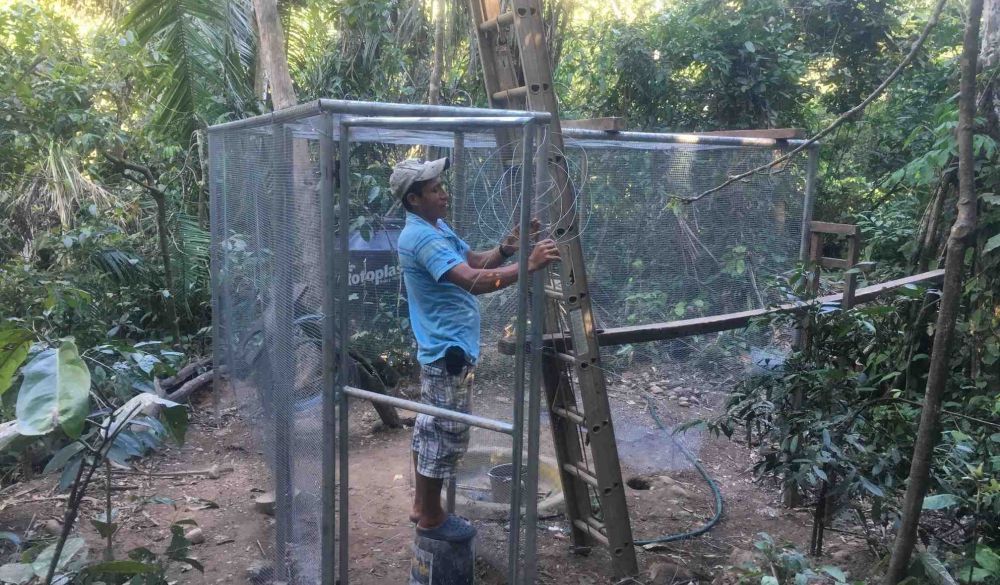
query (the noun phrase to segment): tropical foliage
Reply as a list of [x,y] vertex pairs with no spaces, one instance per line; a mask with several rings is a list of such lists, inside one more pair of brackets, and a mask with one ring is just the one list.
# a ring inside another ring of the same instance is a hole
[[[42,472],[58,472],[65,487],[106,458],[122,463],[184,433],[179,407],[130,411],[155,397],[156,378],[171,375],[191,356],[205,355],[210,344],[208,125],[268,111],[273,83],[258,46],[258,28],[251,0],[154,0],[82,2],[14,0],[0,4],[0,312],[0,483]],[[933,8],[927,0],[632,0],[554,0],[545,3],[557,86],[564,117],[623,116],[634,129],[678,131],[789,127],[818,131],[867,95],[904,58]],[[788,355],[783,367],[736,387],[724,416],[710,423],[719,432],[747,437],[765,453],[758,472],[794,485],[817,504],[817,523],[832,508],[852,503],[872,521],[894,522],[913,443],[939,299],[935,289],[914,287],[878,304],[807,315],[805,330],[812,343]],[[937,267],[955,210],[958,112],[955,100],[965,3],[950,2],[916,60],[881,97],[824,141],[816,218],[859,224],[864,235],[863,259],[874,262],[873,281]],[[1000,485],[996,480],[1000,458],[1000,195],[996,112],[985,106],[975,132],[979,228],[968,256],[956,347],[951,359],[928,512],[962,527],[954,548],[940,555],[960,579],[976,583],[1000,580]],[[278,3],[291,78],[300,101],[321,97],[426,102],[436,25],[444,27],[442,104],[487,104],[465,2],[447,3],[443,14],[416,0],[299,0]],[[632,281],[614,295],[635,322],[702,315],[713,301],[740,311],[747,298],[677,300],[668,286],[654,292]],[[799,556],[764,538],[759,549],[782,583],[816,574]],[[378,215],[391,205],[376,180],[386,169],[359,176],[366,215]],[[55,551],[38,551],[31,564],[7,569],[35,579],[47,564],[67,573],[81,569]],[[724,279],[746,271],[747,243],[727,242],[718,255]],[[144,575],[162,575],[167,562],[186,558],[139,551],[131,568]],[[981,104],[996,100],[996,61],[980,72]],[[365,341],[402,348],[410,337],[401,326]],[[603,213],[645,216],[626,202],[597,200]],[[653,263],[631,268],[652,278],[666,269]],[[670,221],[683,221],[684,209],[669,208]],[[944,566],[931,555],[925,566]],[[753,254],[779,253],[764,246]]]

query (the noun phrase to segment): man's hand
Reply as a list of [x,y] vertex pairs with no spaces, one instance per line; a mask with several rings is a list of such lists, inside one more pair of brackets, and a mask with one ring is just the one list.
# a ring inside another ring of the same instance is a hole
[[[507,257],[513,256],[518,251],[520,236],[520,226],[518,225],[501,241],[500,246],[501,254]],[[531,242],[536,239],[541,229],[540,221],[536,218],[532,218],[530,222]]]
[[528,259],[528,272],[534,272],[546,267],[553,261],[560,259],[560,254],[558,249],[554,240],[550,239],[546,239],[538,243],[534,246]]

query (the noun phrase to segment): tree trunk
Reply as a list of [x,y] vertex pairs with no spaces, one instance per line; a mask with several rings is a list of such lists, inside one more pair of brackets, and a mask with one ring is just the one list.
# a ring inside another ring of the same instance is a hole
[[[307,141],[300,139],[292,139],[291,150],[291,167],[293,195],[295,243],[298,256],[296,260],[299,277],[295,284],[304,286],[295,301],[296,307],[312,312],[319,311],[322,299],[320,253],[320,216],[316,207],[315,194],[319,184],[314,180]],[[253,0],[258,28],[259,48],[266,79],[270,85],[273,109],[278,110],[297,105],[297,99],[290,75],[283,34],[275,0]],[[392,406],[376,405],[376,409],[385,424],[394,428],[399,426],[399,417]],[[317,365],[311,356],[296,352],[295,361],[297,370],[306,370]]]
[[[435,19],[435,26],[433,60],[429,82],[428,97],[428,104],[438,106],[442,80],[445,38],[446,0],[436,0],[434,13]],[[432,154],[432,147],[428,145],[424,149],[424,159],[430,159]]]
[[894,585],[904,578],[916,540],[918,525],[924,498],[929,484],[931,463],[938,436],[938,425],[942,401],[949,372],[951,348],[962,292],[965,252],[977,229],[977,199],[975,188],[973,137],[976,109],[976,79],[980,24],[983,8],[983,0],[971,0],[963,44],[957,137],[959,156],[959,192],[957,216],[950,233],[946,255],[943,293],[935,330],[935,336],[923,404],[902,512],[902,520],[883,585]]
[[920,242],[918,268],[917,272],[923,272],[927,271],[932,260],[934,260],[939,247],[941,227],[940,221],[945,201],[948,199],[948,195],[951,185],[951,174],[946,172],[942,178],[929,209],[929,214],[926,229]]
[[429,83],[428,100],[428,104],[436,106],[439,102],[439,97],[441,90],[441,84],[443,72],[443,66],[445,35],[446,4],[445,0],[436,0],[436,6],[434,11],[435,17],[435,30],[432,68]]
[[256,18],[259,41],[258,48],[260,57],[271,93],[274,110],[279,110],[295,105],[297,101],[290,75],[285,49],[285,43],[278,13],[276,0],[252,0]]
[[169,326],[174,336],[174,344],[182,343],[176,306],[176,298],[174,293],[172,269],[170,256],[167,223],[167,216],[165,196],[161,193],[152,193],[156,206],[156,219],[159,245],[164,274],[164,286],[167,293],[165,304]]
[[[994,71],[1000,62],[1000,0],[985,0],[982,27],[982,39],[979,58],[982,71]],[[986,120],[986,132],[995,139],[1000,140],[1000,80],[994,74],[988,81],[981,94],[979,104],[982,113]]]

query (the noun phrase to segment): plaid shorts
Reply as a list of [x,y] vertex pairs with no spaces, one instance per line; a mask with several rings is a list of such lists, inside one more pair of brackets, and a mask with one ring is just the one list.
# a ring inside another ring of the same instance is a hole
[[[470,432],[469,425],[456,421],[419,413],[415,421],[411,448],[417,455],[417,472],[424,477],[445,479],[454,477],[457,464],[467,450]],[[470,413],[470,397],[473,378],[473,366],[468,366],[457,376],[447,374],[443,359],[421,366],[421,402],[437,407],[464,413]]]

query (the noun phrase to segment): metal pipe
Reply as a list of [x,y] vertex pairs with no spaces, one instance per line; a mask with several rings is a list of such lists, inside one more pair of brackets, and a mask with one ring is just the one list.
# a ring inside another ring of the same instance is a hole
[[512,447],[512,468],[510,522],[510,532],[508,547],[508,582],[514,585],[519,584],[520,554],[521,480],[525,387],[525,343],[527,335],[527,312],[529,281],[528,262],[530,248],[526,243],[530,237],[530,222],[533,187],[532,166],[534,127],[533,123],[524,127],[521,172],[520,230],[517,301],[516,332],[515,375]]
[[334,113],[367,116],[389,115],[410,116],[456,116],[460,117],[475,116],[529,116],[540,122],[549,122],[553,116],[548,112],[536,112],[520,110],[483,108],[456,106],[420,104],[403,104],[326,99],[319,99],[320,108]]
[[289,572],[287,548],[292,539],[292,496],[294,489],[291,459],[292,432],[291,399],[294,393],[294,377],[290,374],[295,371],[294,357],[290,351],[294,344],[293,331],[294,311],[292,305],[292,260],[294,245],[289,237],[295,228],[291,225],[291,197],[295,190],[290,186],[291,175],[285,171],[291,166],[291,140],[282,124],[271,125],[272,134],[270,149],[271,159],[269,167],[272,187],[270,205],[271,217],[277,232],[285,235],[277,241],[275,252],[276,259],[272,289],[273,323],[272,342],[268,344],[274,374],[274,386],[269,398],[274,437],[274,469],[276,505],[275,555],[274,562],[276,579],[286,580]]
[[[532,274],[532,282],[530,348],[531,353],[528,395],[528,428],[527,473],[525,493],[529,495],[525,504],[525,523],[526,531],[525,546],[524,583],[534,584],[537,573],[537,499],[530,496],[538,491],[540,436],[542,357],[543,329],[545,318],[545,271],[539,270]],[[536,156],[536,176],[533,195],[537,197],[544,190],[548,180],[549,132],[545,126],[535,126],[540,133],[539,146]]]
[[802,263],[808,261],[810,240],[810,224],[813,217],[818,166],[819,150],[814,148],[809,151],[807,162],[805,191],[804,196],[799,259]]
[[219,124],[211,126],[207,129],[209,133],[231,130],[250,128],[291,121],[320,114],[323,110],[319,100],[293,106],[273,112],[239,120]]
[[420,104],[404,104],[326,99],[320,99],[266,114],[220,124],[209,127],[209,132],[250,128],[317,115],[323,112],[338,114],[364,116],[417,116],[426,117],[449,116],[461,117],[480,116],[529,116],[541,122],[551,121],[551,114],[547,112],[528,112],[520,110],[508,110]]
[[[221,329],[225,336],[225,352],[228,365],[227,377],[232,384],[235,374],[231,368],[236,363],[231,332],[231,310],[234,298],[232,287],[232,275],[228,255],[225,249],[228,238],[229,226],[228,197],[230,184],[228,180],[228,152],[222,156],[222,173],[223,177],[222,200],[220,204],[221,213],[220,222],[221,233],[219,242],[220,250],[220,268],[222,276],[222,293],[224,309],[223,316],[223,321]],[[227,138],[223,137],[223,150],[226,150]],[[217,330],[214,334],[220,334]]]
[[349,396],[387,405],[419,413],[464,423],[472,426],[510,435],[514,434],[514,426],[508,423],[470,414],[453,411],[413,401],[368,391],[345,385],[344,392]]
[[334,187],[334,153],[332,116],[324,113],[321,125],[319,165],[320,173],[319,195],[322,255],[323,259],[320,265],[322,292],[323,314],[331,317],[323,319],[322,328],[323,371],[322,414],[323,426],[322,443],[321,580],[322,585],[337,585],[336,544],[337,540],[336,507],[336,466],[337,430],[335,389],[337,384],[336,351],[337,323],[333,318],[337,309],[338,271],[335,222],[336,206]]
[[339,447],[338,451],[339,515],[338,569],[340,577],[339,585],[348,585],[349,553],[349,498],[348,403],[346,390],[349,361],[348,347],[350,338],[349,299],[349,236],[350,214],[350,129],[341,124],[339,138],[339,168],[340,172],[339,189],[339,199],[337,212],[339,221],[338,238],[339,249],[338,284],[337,292],[338,304],[339,337],[337,349],[339,353],[338,388],[337,400]]
[[390,129],[410,129],[457,130],[492,129],[502,127],[520,127],[533,120],[532,116],[459,117],[358,117],[351,116],[342,118],[341,125],[351,127],[368,127]]
[[[567,137],[577,139],[625,142],[673,143],[699,145],[758,147],[774,149],[789,149],[805,144],[808,140],[798,139],[777,139],[672,133],[634,132],[608,132],[599,130],[579,129],[563,129],[562,134]],[[819,146],[814,142],[808,149],[813,150]]]
[[[209,218],[211,239],[209,260],[212,320],[212,349],[216,362],[213,371],[213,394],[218,395],[221,391],[223,364],[225,360],[222,340],[224,328],[222,322],[223,318],[220,275],[222,256],[222,241],[224,237],[220,238],[224,210],[221,205],[222,199],[222,192],[225,187],[224,172],[220,178],[219,163],[224,161],[224,151],[221,147],[225,140],[220,136],[208,136],[209,167]],[[217,409],[215,415],[220,417]]]
[[457,205],[450,205],[451,219],[451,225],[456,233],[462,233],[462,227],[459,222],[461,214],[458,210],[461,205],[464,205],[467,199],[466,184],[465,141],[465,136],[463,132],[459,131],[454,133],[454,139],[451,164],[453,169],[453,175],[455,179],[455,185],[453,191],[453,198],[457,197],[461,198],[456,201]]

